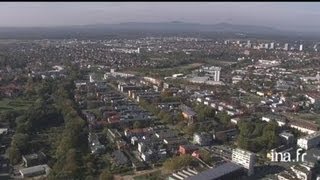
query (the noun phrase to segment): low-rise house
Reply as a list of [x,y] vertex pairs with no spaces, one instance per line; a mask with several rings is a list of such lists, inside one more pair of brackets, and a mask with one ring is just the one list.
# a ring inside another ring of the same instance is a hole
[[241,120],[240,118],[231,118],[230,122],[231,120],[231,124],[232,123],[237,125]]
[[192,145],[180,145],[179,148],[179,153],[182,154],[191,154],[195,151],[199,149],[198,146]]
[[37,166],[35,165],[37,165],[46,163],[46,159],[47,159],[45,154],[42,152],[38,152],[40,153],[37,153],[25,155],[22,156],[23,163],[25,167]]
[[189,107],[183,104],[179,107],[181,108],[183,117],[186,119],[191,123],[193,123],[196,118],[196,114],[197,116],[196,112],[193,111],[192,108]]
[[280,115],[273,114],[270,114],[266,115],[261,118],[263,122],[264,121],[269,122],[272,120],[276,121],[279,127],[280,126],[284,126],[286,123],[287,122],[285,117]]
[[313,104],[314,104],[320,101],[320,93],[309,93],[305,94],[305,96],[308,100],[309,98],[310,103]]
[[51,169],[50,168],[47,164],[41,164],[43,165],[39,165],[26,168],[22,169],[19,170],[20,174],[21,174],[22,178],[29,178],[39,176],[44,176],[48,175]]
[[310,134],[314,133],[319,130],[319,126],[316,124],[309,121],[301,120],[290,120],[289,122],[289,126],[298,130],[304,133]]

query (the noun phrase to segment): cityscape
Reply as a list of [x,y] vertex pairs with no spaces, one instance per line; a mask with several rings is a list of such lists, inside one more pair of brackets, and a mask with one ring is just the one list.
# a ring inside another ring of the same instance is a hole
[[[21,27],[9,24],[0,24],[0,179],[107,180],[253,180],[320,180],[320,34],[277,30],[257,25],[235,25],[238,23],[215,23],[196,26],[183,21],[133,22],[125,24],[87,25],[52,27]],[[67,9],[71,5],[77,6],[77,1],[62,6]],[[15,6],[20,2],[8,3],[2,5]],[[48,8],[55,3],[42,3]]]

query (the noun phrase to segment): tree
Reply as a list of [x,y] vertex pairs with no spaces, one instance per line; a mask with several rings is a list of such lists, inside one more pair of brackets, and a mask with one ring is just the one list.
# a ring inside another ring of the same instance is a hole
[[15,119],[20,115],[18,111],[10,110],[11,111],[6,111],[1,114],[0,119],[1,122],[9,122],[10,128],[13,128],[15,125]]
[[9,157],[10,163],[14,165],[18,163],[19,163],[19,162],[21,158],[21,154],[18,148],[14,143],[8,150]]
[[244,122],[240,122],[239,127],[240,132],[237,143],[240,148],[246,149],[255,152],[270,150],[275,147],[279,146],[279,139],[277,131],[278,127],[276,122],[272,121],[268,123],[264,122],[258,122],[260,121],[255,122],[243,121]]
[[110,173],[108,169],[104,169],[106,170],[103,170],[99,177],[99,180],[113,180],[114,178],[112,174]]
[[192,124],[187,126],[184,128],[184,133],[189,134],[187,135],[191,136],[195,133],[197,129],[197,125],[196,124]]
[[177,118],[176,116],[176,120],[179,121],[177,122],[184,121],[184,117],[183,117],[182,113],[178,113]]
[[212,163],[212,159],[213,160],[209,152],[205,150],[200,150],[199,153],[200,153],[200,157],[204,162],[208,164]]
[[172,171],[177,170],[190,165],[194,165],[196,161],[194,160],[192,156],[188,155],[183,155],[175,157],[169,159],[165,161],[163,165],[165,169]]
[[173,124],[173,119],[171,115],[167,113],[166,112],[162,118],[163,122],[170,124]]
[[215,110],[213,108],[206,106],[202,104],[198,105],[197,105],[195,109],[196,113],[197,111],[197,116],[198,120],[202,121],[206,119],[205,118],[209,117],[210,118],[214,117],[215,115]]
[[217,114],[217,119],[218,117],[219,121],[225,125],[227,125],[230,121],[231,118],[230,117],[226,112],[221,112]]
[[140,121],[136,121],[133,123],[133,127],[134,129],[137,128],[142,128],[143,127],[143,123]]
[[25,153],[27,151],[28,147],[29,143],[28,145],[29,136],[28,134],[16,133],[13,137],[11,144],[12,146],[16,146],[19,151],[23,153]]
[[63,169],[63,171],[67,172],[67,174],[71,177],[75,177],[79,176],[80,172],[79,171],[79,166],[77,158],[77,153],[75,149],[71,149],[67,152],[65,162]]

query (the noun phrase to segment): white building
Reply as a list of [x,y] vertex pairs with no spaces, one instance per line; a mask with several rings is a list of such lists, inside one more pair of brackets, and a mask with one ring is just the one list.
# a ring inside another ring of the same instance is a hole
[[125,73],[119,72],[115,72],[115,71],[114,69],[110,69],[110,72],[105,73],[104,75],[104,79],[107,79],[109,77],[121,77],[126,78],[133,77],[136,75],[132,74]]
[[238,75],[233,77],[232,78],[232,82],[233,84],[237,84],[239,82],[243,80],[244,79],[240,76]]
[[320,131],[318,131],[314,133],[298,139],[297,141],[297,145],[302,148],[307,150],[311,148],[315,147],[320,144]]
[[287,42],[284,46],[284,50],[288,51],[289,49],[289,44]]
[[318,131],[318,129],[316,125],[312,123],[313,124],[309,123],[305,123],[307,122],[302,123],[293,121],[292,120],[289,124],[290,127],[298,130],[301,132],[309,134],[312,134]]
[[247,48],[251,48],[251,43],[249,39],[247,42],[247,46],[246,44]]
[[209,74],[210,77],[214,79],[214,81],[220,81],[220,75],[221,67],[212,66],[210,67],[205,67],[201,70]]
[[269,115],[271,116],[264,116],[260,119],[263,121],[270,122],[271,120],[275,120],[277,123],[279,127],[280,125],[280,127],[285,125],[286,123],[284,119],[281,119],[281,117],[276,117],[278,116]]
[[299,51],[303,51],[303,44],[300,44],[299,49]]
[[255,161],[256,161],[255,154],[251,152],[237,148],[232,150],[232,161],[236,163],[241,165],[248,170],[248,174],[249,176],[253,174],[254,173],[254,169]]
[[240,122],[240,118],[231,118],[230,122],[231,120],[231,123],[235,124],[238,124]]
[[273,42],[271,43],[270,44],[270,49],[274,49],[274,42]]

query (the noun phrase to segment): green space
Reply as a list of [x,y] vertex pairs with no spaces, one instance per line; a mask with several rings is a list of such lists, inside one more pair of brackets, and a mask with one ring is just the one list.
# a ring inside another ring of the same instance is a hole
[[250,121],[241,121],[239,124],[239,128],[240,132],[237,141],[238,148],[239,147],[256,153],[261,152],[265,152],[270,150],[276,147],[278,147],[279,143],[279,136],[278,138],[279,128],[276,122],[274,121],[269,122],[271,123],[264,122],[254,118]]
[[0,99],[0,113],[2,113],[6,111],[13,110],[24,110],[28,109],[28,108],[33,102],[34,101],[26,100],[25,100],[21,98],[12,99],[6,98],[2,98],[4,99]]
[[162,179],[161,176],[161,170],[157,170],[159,171],[156,171],[149,173],[138,176],[133,177],[134,180],[158,180]]
[[171,75],[180,73],[184,74],[188,74],[193,70],[198,68],[204,64],[200,63],[192,63],[190,64],[185,64],[173,67],[167,68],[157,68],[151,69],[141,68],[130,71],[126,71],[126,72],[144,76],[160,77],[171,76]]
[[249,93],[248,93],[244,95],[241,95],[240,99],[244,102],[249,102],[253,103],[257,104],[255,103],[260,103],[263,98],[253,94]]
[[300,119],[314,122],[320,125],[320,118],[319,114],[305,113],[299,113],[295,114],[291,113],[287,113],[289,116],[297,119]]

